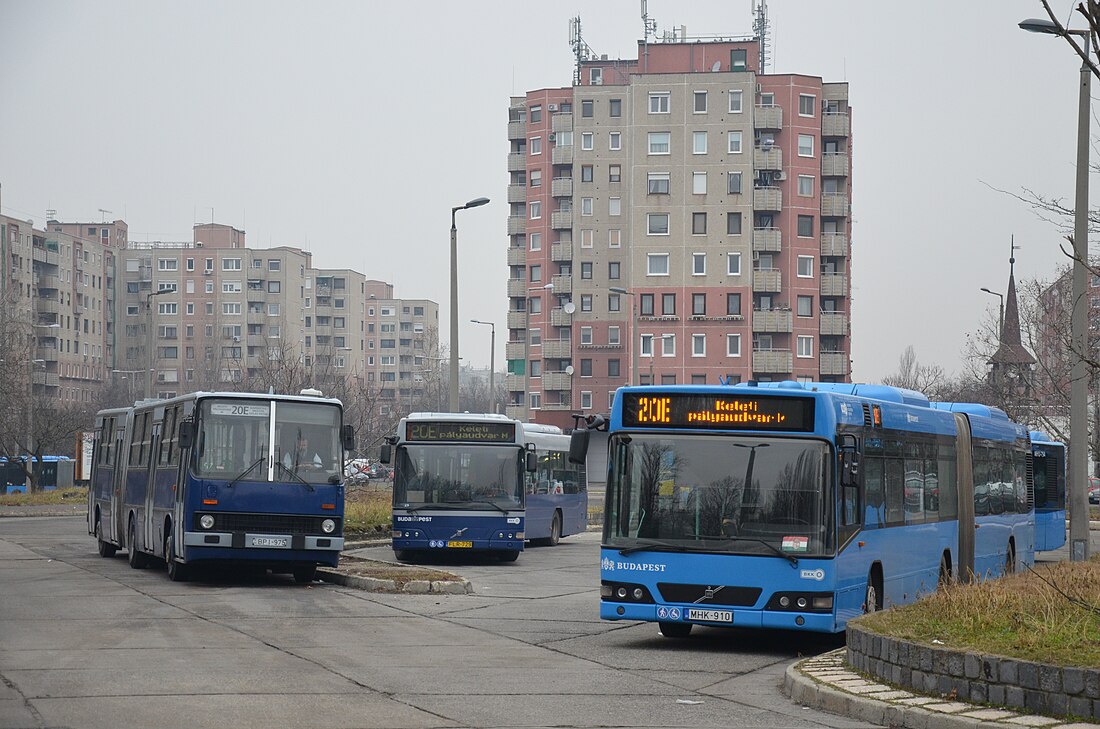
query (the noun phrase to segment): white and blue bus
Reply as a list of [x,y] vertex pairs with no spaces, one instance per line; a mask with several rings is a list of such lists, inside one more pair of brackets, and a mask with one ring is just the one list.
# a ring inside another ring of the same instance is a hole
[[393,548],[397,559],[404,561],[446,552],[479,552],[495,554],[501,561],[514,561],[523,549],[525,540],[554,546],[560,537],[585,530],[587,518],[587,478],[583,467],[568,462],[569,437],[553,426],[527,424],[496,414],[413,413],[401,420],[397,433],[382,446],[381,463],[394,463],[393,508]]
[[1066,451],[1065,444],[1054,440],[1044,432],[1034,430],[1030,433],[1034,470],[1034,494],[1036,529],[1036,551],[1052,551],[1064,546],[1066,542]]
[[[910,601],[946,581],[998,575],[1034,561],[1034,514],[1031,497],[1029,433],[998,410],[979,405],[931,403],[920,393],[884,386],[786,382],[729,386],[624,387],[617,392],[608,422],[596,417],[589,425],[609,428],[608,472],[601,560],[601,619],[656,621],[665,636],[686,637],[695,624],[837,632],[859,614]],[[587,451],[588,431],[574,430],[570,459],[582,460]]]
[[344,450],[354,447],[351,427],[342,425],[342,405],[338,400],[322,398],[318,391],[306,390],[301,396],[224,392],[200,392],[164,400],[147,400],[128,407],[97,412],[87,527],[96,538],[100,556],[110,557],[119,549],[126,550],[130,566],[138,569],[165,562],[170,580],[186,580],[193,566],[214,563],[238,564],[292,573],[298,582],[312,582],[318,565],[335,566],[343,545],[344,488],[342,467]]

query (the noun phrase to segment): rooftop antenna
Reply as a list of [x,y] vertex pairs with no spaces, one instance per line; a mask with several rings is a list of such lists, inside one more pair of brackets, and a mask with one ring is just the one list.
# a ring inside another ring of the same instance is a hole
[[753,24],[753,30],[759,46],[759,73],[762,74],[766,73],[770,57],[769,40],[769,22],[767,18],[767,0],[759,0],[755,12],[755,16]]
[[644,33],[643,40],[643,73],[648,73],[648,43],[651,36],[656,37],[657,25],[656,19],[650,18],[648,14],[647,5],[647,0],[641,0],[641,18],[643,22],[643,29]]
[[101,213],[101,222],[106,222],[106,215],[112,214],[112,211],[101,208],[97,210]]
[[569,42],[574,51],[575,59],[575,66],[573,82],[574,87],[580,85],[581,81],[581,65],[583,61],[596,55],[589,46],[583,41],[581,30],[581,20],[579,15],[569,20]]
[[57,213],[56,209],[48,208],[46,211],[46,215],[47,221],[56,220]]

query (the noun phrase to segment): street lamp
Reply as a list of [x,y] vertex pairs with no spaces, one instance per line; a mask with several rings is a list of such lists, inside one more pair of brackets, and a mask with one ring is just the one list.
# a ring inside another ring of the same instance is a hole
[[631,368],[629,384],[635,385],[638,384],[638,349],[637,334],[636,330],[637,326],[637,298],[633,292],[621,287],[609,287],[609,291],[614,293],[631,296],[631,316],[629,333],[631,353]]
[[457,231],[455,219],[456,213],[460,210],[482,206],[490,202],[488,197],[480,197],[472,200],[461,206],[452,207],[451,211],[452,221],[450,233],[450,358],[449,406],[450,412],[459,412],[459,370],[458,295],[457,242]]
[[146,316],[147,320],[146,341],[146,370],[144,390],[144,398],[147,399],[151,398],[153,365],[155,360],[153,356],[153,318],[151,310],[151,301],[152,297],[172,293],[176,293],[176,289],[163,289],[156,291],[150,291],[146,296]]
[[490,406],[491,412],[496,413],[495,368],[495,323],[473,319],[470,319],[471,323],[486,325],[491,327],[490,371],[489,376]]
[[1089,533],[1087,491],[1088,466],[1087,381],[1085,354],[1088,324],[1087,319],[1088,212],[1089,160],[1090,67],[1089,32],[1084,30],[1069,30],[1051,20],[1029,19],[1019,22],[1019,27],[1027,31],[1062,36],[1076,35],[1082,38],[1081,47],[1071,41],[1082,61],[1079,77],[1079,97],[1073,249],[1071,336],[1073,355],[1071,378],[1070,421],[1071,447],[1069,457],[1069,504],[1071,561],[1083,561],[1089,558]]
[[1004,315],[1004,298],[1002,294],[983,287],[979,290],[986,293],[997,296],[999,298],[998,341],[1003,337]]

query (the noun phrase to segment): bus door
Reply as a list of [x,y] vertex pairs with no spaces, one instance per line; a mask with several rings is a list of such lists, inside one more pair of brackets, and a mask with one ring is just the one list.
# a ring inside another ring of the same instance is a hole
[[956,573],[959,581],[964,583],[974,581],[975,537],[974,471],[972,441],[968,417],[963,413],[955,413],[957,432],[956,450],[957,456],[958,537],[957,566]]
[[124,508],[123,501],[123,486],[128,465],[129,451],[126,441],[126,430],[125,425],[119,425],[115,431],[115,437],[114,451],[115,455],[110,494],[109,524],[110,532],[114,542],[122,545],[123,520],[122,516]]
[[158,545],[156,531],[154,506],[156,490],[156,470],[158,463],[158,458],[162,425],[161,419],[156,419],[152,424],[147,457],[146,475],[144,479],[144,491],[143,495],[144,513],[142,521],[143,533],[143,540],[142,545],[146,550],[155,552]]

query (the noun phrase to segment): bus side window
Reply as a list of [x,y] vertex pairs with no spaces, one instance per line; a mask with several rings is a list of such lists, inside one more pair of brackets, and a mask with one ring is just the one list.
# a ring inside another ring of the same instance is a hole
[[876,528],[884,526],[883,464],[882,458],[866,458],[863,462],[863,476],[865,500],[865,509],[864,524],[865,528]]
[[904,523],[904,462],[899,458],[886,458],[885,463],[885,470],[884,489],[886,501],[886,516],[885,521],[887,525],[899,525]]

